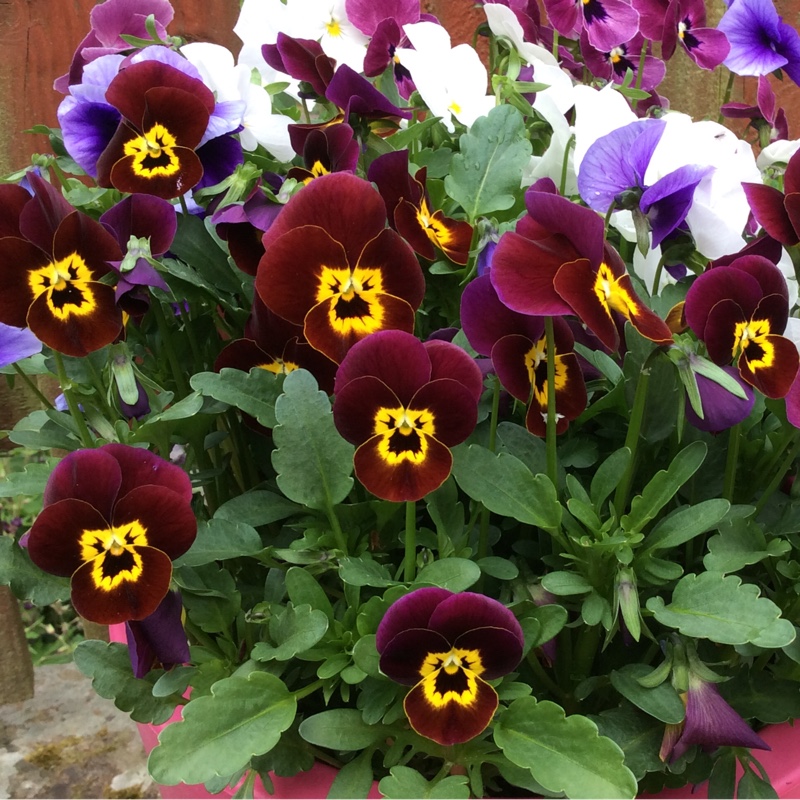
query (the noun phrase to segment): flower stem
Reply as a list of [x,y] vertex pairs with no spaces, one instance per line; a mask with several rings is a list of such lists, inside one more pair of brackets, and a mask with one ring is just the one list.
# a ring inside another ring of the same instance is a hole
[[333,505],[328,499],[327,509],[326,509],[329,522],[337,544],[337,548],[347,555],[348,551],[347,540],[342,529]]
[[565,146],[564,154],[562,162],[559,189],[562,196],[566,193],[566,183],[568,171],[569,155],[570,150],[575,146],[575,137],[573,133],[568,140]]
[[556,444],[557,434],[556,398],[555,385],[555,353],[554,326],[552,317],[546,316],[545,320],[546,354],[547,406],[546,437],[546,456],[547,474],[557,491],[558,489],[558,469]]
[[189,387],[179,361],[172,342],[168,325],[160,302],[155,300],[151,305],[161,339],[173,377],[181,399],[185,398],[189,393]]
[[765,489],[755,506],[755,512],[754,517],[758,515],[768,500],[780,485],[789,469],[791,468],[794,461],[800,451],[800,438],[796,438],[793,444],[789,449],[779,467],[774,471],[772,479]]
[[53,351],[54,360],[56,365],[58,379],[68,407],[71,416],[77,427],[80,440],[83,446],[87,448],[93,448],[95,445],[93,438],[88,428],[84,417],[79,408],[78,404],[73,395],[71,387],[72,383],[66,372],[61,352]]
[[55,408],[52,403],[41,391],[38,387],[22,369],[21,369],[16,362],[12,366],[17,374],[21,377],[26,386],[31,390],[43,405],[46,408],[51,409]]
[[325,682],[324,680],[320,679],[302,688],[297,690],[292,693],[295,700],[300,700],[313,693],[324,686]]
[[723,487],[722,497],[732,503],[734,495],[740,442],[741,423],[737,423],[730,428]]
[[614,507],[619,518],[626,507],[629,493],[633,478],[639,437],[643,420],[647,393],[651,369],[649,363],[653,355],[659,351],[654,350],[648,357],[642,367],[637,384],[629,426],[627,432],[624,446],[630,450],[631,456],[628,466],[616,489],[614,500]]
[[416,576],[416,505],[415,501],[406,501],[404,549],[404,581],[407,583],[412,583]]
[[[492,375],[493,391],[489,433],[488,447],[491,452],[495,452],[496,448],[496,438],[499,413],[500,387],[500,382],[496,375]],[[489,509],[482,505],[480,516],[480,521],[478,551],[477,555],[480,560],[488,555],[488,534],[490,515]]]

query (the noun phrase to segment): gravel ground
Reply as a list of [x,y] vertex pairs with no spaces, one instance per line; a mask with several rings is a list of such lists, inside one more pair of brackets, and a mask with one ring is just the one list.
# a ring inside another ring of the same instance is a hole
[[135,723],[111,702],[96,695],[89,680],[72,664],[42,666],[35,670],[35,696],[32,700],[0,706],[0,798],[53,798],[68,800],[75,798],[160,798],[159,794],[146,772],[146,759]]

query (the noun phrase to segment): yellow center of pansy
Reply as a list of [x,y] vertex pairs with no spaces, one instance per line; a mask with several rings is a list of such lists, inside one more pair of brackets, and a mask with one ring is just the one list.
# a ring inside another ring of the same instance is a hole
[[132,169],[135,175],[144,178],[166,177],[174,175],[180,170],[180,161],[174,149],[177,145],[176,139],[163,125],[156,123],[146,132],[127,141],[124,146],[124,155],[133,157]]
[[634,298],[624,289],[619,284],[619,279],[615,277],[607,264],[603,261],[598,269],[593,288],[598,299],[609,314],[612,309],[619,312],[629,319],[636,314],[636,304]]
[[82,316],[91,314],[97,307],[96,299],[90,285],[92,278],[91,271],[79,254],[75,252],[62,259],[30,272],[28,276],[28,282],[35,299],[41,294],[46,293],[48,307],[53,316],[60,321],[65,321],[72,315]]
[[435,432],[435,424],[433,414],[426,409],[414,410],[399,407],[397,408],[380,408],[374,418],[374,433],[382,437],[378,447],[379,454],[386,463],[393,466],[407,460],[417,465],[424,461],[428,450],[427,436],[433,436]]
[[276,359],[271,362],[256,365],[261,369],[268,371],[277,375],[283,374],[286,375],[299,368],[298,364],[280,359]]
[[470,706],[476,701],[478,690],[478,678],[484,671],[479,651],[457,648],[453,648],[446,653],[431,653],[427,655],[420,670],[422,688],[424,697],[433,708],[439,709],[454,701],[462,706]]
[[332,37],[338,37],[342,36],[342,29],[339,21],[332,17],[326,24],[326,30],[328,35]]
[[[525,365],[532,388],[534,399],[540,407],[546,408],[548,400],[547,377],[546,373],[547,363],[546,338],[542,337],[524,356]],[[567,366],[563,357],[556,355],[554,360],[555,368],[555,386],[556,394],[565,388],[567,383]]]
[[317,303],[332,299],[329,309],[329,320],[331,328],[339,335],[344,336],[353,333],[364,336],[382,328],[385,314],[379,298],[383,292],[381,269],[357,267],[351,270],[323,266],[320,277],[316,298]]
[[435,214],[430,212],[424,196],[417,212],[417,220],[429,239],[433,244],[442,248],[447,245],[453,239],[452,234],[440,221],[436,219]]
[[746,323],[737,323],[734,334],[733,356],[738,357],[743,352],[751,369],[766,368],[773,366],[775,355],[775,348],[768,338],[771,331],[769,322],[765,320],[752,320]]
[[92,581],[97,589],[108,592],[113,590],[124,582],[136,582],[142,575],[142,559],[135,547],[147,546],[147,532],[140,522],[134,521],[118,526],[95,530],[84,530],[80,538],[81,558],[86,562],[92,562]]

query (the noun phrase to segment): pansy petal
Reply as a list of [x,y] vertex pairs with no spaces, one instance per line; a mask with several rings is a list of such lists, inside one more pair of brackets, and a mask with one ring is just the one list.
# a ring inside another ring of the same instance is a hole
[[739,371],[742,377],[768,397],[774,399],[785,397],[790,389],[800,366],[800,358],[795,344],[783,336],[770,334],[757,341],[748,342],[738,360]]
[[183,607],[180,592],[169,590],[154,613],[142,620],[131,620],[126,623],[126,631],[131,661],[135,677],[142,678],[155,666],[159,665],[167,669],[190,660],[189,646],[181,619]]
[[444,600],[453,595],[452,591],[438,587],[424,587],[410,592],[394,602],[389,608],[379,624],[376,634],[376,647],[379,653],[383,653],[388,642],[402,631],[411,628],[426,628],[431,615],[437,606]]
[[499,702],[496,691],[482,679],[461,669],[452,677],[441,669],[422,680],[410,691],[404,701],[404,708],[412,728],[419,734],[444,746],[466,742],[478,735],[490,724]]
[[49,478],[44,492],[43,501],[45,507],[64,499],[73,498],[89,503],[102,514],[106,520],[110,520],[112,509],[123,481],[123,467],[109,450],[110,445],[97,449],[84,449],[70,453],[61,460],[53,470]]
[[429,221],[427,217],[423,222],[423,216],[418,206],[402,198],[393,209],[393,218],[394,226],[398,232],[411,246],[416,253],[428,261],[433,261],[436,256],[434,241],[435,237],[429,234],[426,226]]
[[695,279],[686,296],[685,311],[686,319],[689,326],[701,340],[706,341],[706,330],[712,308],[723,299],[728,299],[737,304],[741,311],[736,320],[749,318],[762,295],[759,283],[755,278],[740,270],[734,270],[729,267],[718,267],[706,271]]
[[32,332],[26,328],[21,328],[10,326],[0,322],[0,367],[4,367],[40,352],[42,348],[42,342],[38,340]]
[[685,411],[687,419],[692,425],[700,430],[716,433],[727,429],[747,418],[755,405],[755,394],[750,384],[741,379],[736,368],[724,365],[722,369],[740,385],[746,396],[741,399],[716,382],[700,374],[694,373],[700,395],[704,415],[702,419],[696,414],[687,396],[685,403]]
[[431,340],[424,343],[425,349],[431,363],[431,381],[443,378],[451,378],[457,381],[467,388],[475,401],[479,401],[483,391],[483,376],[480,369],[472,358],[461,348],[449,342],[438,340]]
[[[307,311],[318,303],[326,291],[330,296],[350,275],[350,266],[344,248],[323,228],[316,225],[304,225],[289,230],[277,239],[272,238],[260,263],[256,275],[255,288],[263,302],[276,314],[296,324],[302,324]],[[300,193],[309,190],[311,185]]]
[[773,295],[777,298],[781,298],[786,306],[786,314],[788,314],[788,304],[789,294],[786,279],[780,269],[771,261],[767,258],[759,255],[745,255],[731,262],[731,267],[744,272],[753,277],[758,281],[762,295],[767,296]]
[[356,295],[352,300],[346,301],[341,298],[327,298],[308,311],[304,320],[304,334],[310,345],[333,361],[340,363],[355,344],[372,334],[384,330],[396,330],[411,333],[414,328],[415,313],[411,305],[404,299],[387,294],[367,293]]
[[82,555],[81,537],[85,531],[102,531],[108,529],[108,522],[97,509],[85,501],[72,498],[67,498],[45,507],[37,517],[28,533],[27,544],[28,552],[34,564],[46,572],[60,576],[69,576],[83,564],[86,559]]
[[118,463],[121,470],[122,479],[118,494],[121,499],[135,487],[145,485],[159,485],[170,489],[179,495],[181,501],[188,504],[192,497],[191,481],[184,469],[143,448],[112,443],[103,446],[99,452],[110,455]]
[[72,357],[83,357],[113,342],[122,331],[122,314],[115,301],[115,291],[113,287],[96,282],[74,283],[63,290],[53,289],[38,296],[30,306],[27,317],[27,324],[40,340],[53,349]]
[[433,417],[433,436],[448,447],[452,447],[464,441],[474,430],[477,420],[477,398],[460,382],[447,377],[432,381],[421,388],[414,396],[408,405],[409,410],[418,411],[422,410]]
[[457,639],[468,631],[478,628],[500,628],[510,632],[522,643],[524,638],[519,622],[511,611],[501,603],[484,595],[472,592],[461,592],[441,602],[432,613],[427,626],[440,633],[453,644]]
[[31,200],[31,195],[21,186],[14,184],[0,184],[0,238],[11,236],[20,237],[19,222],[21,213],[26,204]]
[[122,192],[151,194],[164,199],[171,199],[181,196],[198,184],[203,175],[203,167],[198,157],[193,150],[183,147],[171,147],[166,155],[157,159],[148,159],[154,162],[151,167],[146,158],[143,162],[138,155],[125,156],[116,161],[112,167],[109,176],[110,185]]
[[800,238],[784,206],[784,197],[782,192],[772,186],[743,182],[742,187],[753,214],[756,220],[770,236],[787,246],[791,246],[797,244]]
[[492,680],[503,676],[514,670],[520,663],[523,653],[523,640],[519,630],[510,631],[506,628],[494,627],[477,627],[458,637],[453,644],[454,648],[479,651],[483,671],[479,674],[486,680]]
[[110,227],[121,247],[126,248],[131,236],[150,239],[150,252],[155,256],[165,253],[173,242],[177,229],[177,217],[174,205],[158,197],[142,194],[126,197],[103,214],[100,218],[100,223]]
[[28,241],[11,236],[0,239],[0,322],[19,328],[27,327],[27,311],[35,297],[33,285],[36,281],[35,273],[50,264],[50,258],[40,249]]
[[451,648],[451,644],[439,634],[427,628],[407,628],[398,632],[380,647],[380,668],[383,673],[396,682],[406,685],[414,685],[420,680],[423,665],[427,656],[432,653],[447,653]]
[[421,499],[439,487],[449,476],[452,466],[452,454],[446,446],[430,436],[414,431],[407,437],[398,430],[389,436],[378,435],[368,440],[357,449],[354,458],[355,474],[366,489],[379,498],[396,502],[416,501]]
[[366,244],[355,267],[367,270],[380,270],[381,291],[405,299],[415,310],[420,306],[425,293],[425,283],[422,271],[412,250],[394,230],[384,229]]
[[76,611],[85,618],[99,624],[108,625],[133,620],[143,619],[154,613],[168,591],[172,573],[172,563],[167,555],[153,547],[138,547],[132,552],[126,548],[121,555],[114,556],[108,553],[84,564],[73,574],[71,582],[71,601]]
[[81,272],[72,276],[72,280],[97,280],[111,271],[108,261],[119,261],[123,255],[121,248],[113,236],[99,223],[79,211],[75,211],[63,219],[56,230],[52,245],[54,260],[59,261],[73,258],[72,269],[77,265],[74,253],[88,270],[88,274]]
[[75,211],[72,205],[64,198],[59,189],[33,172],[28,172],[27,179],[34,191],[34,199],[25,205],[19,216],[19,227],[21,235],[45,251],[50,252],[54,233],[63,219]]
[[376,434],[376,418],[383,408],[395,409],[401,405],[395,393],[380,379],[371,374],[355,378],[336,390],[333,412],[335,424],[340,434],[349,442],[358,445]]
[[196,538],[197,522],[190,505],[177,493],[163,485],[144,485],[135,487],[118,501],[113,510],[113,526],[118,527],[132,526],[136,531],[141,530],[148,546],[157,548],[174,560],[187,551]]
[[510,334],[499,339],[492,348],[491,357],[498,378],[505,389],[518,400],[526,404],[531,400],[532,386],[529,369],[526,360],[529,353],[535,348],[535,342],[528,337],[520,334]]

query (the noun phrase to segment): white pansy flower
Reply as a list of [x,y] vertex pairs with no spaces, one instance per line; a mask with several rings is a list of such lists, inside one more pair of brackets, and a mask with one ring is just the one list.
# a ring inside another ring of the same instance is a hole
[[440,118],[451,133],[455,131],[454,118],[469,128],[477,118],[487,114],[495,105],[495,97],[486,93],[488,75],[477,53],[470,45],[462,44],[452,48],[449,34],[443,27],[435,23],[426,21],[405,25],[403,30],[415,49],[398,48],[398,55],[402,63],[409,71],[420,95],[432,113]]
[[513,11],[508,7],[499,3],[486,3],[483,7],[490,29],[495,36],[508,38],[522,58],[534,66],[540,63],[558,67],[558,62],[550,51],[538,45],[525,41],[522,27]]
[[787,163],[790,158],[800,149],[800,140],[778,140],[763,148],[758,157],[756,162],[759,169],[763,171],[767,169],[776,163]]

